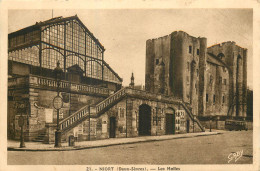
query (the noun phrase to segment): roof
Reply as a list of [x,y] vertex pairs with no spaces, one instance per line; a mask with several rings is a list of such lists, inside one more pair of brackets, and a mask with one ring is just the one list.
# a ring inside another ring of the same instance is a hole
[[232,41],[228,41],[224,42],[212,45],[207,48],[210,48],[218,46],[220,47],[226,44],[229,45],[227,44],[231,45],[234,45],[238,47],[243,49],[247,49],[248,48],[244,48],[236,44],[236,42]]
[[76,64],[74,65],[69,67],[66,69],[70,72],[83,73],[84,71],[80,68],[78,64]]
[[206,57],[207,62],[211,63],[216,65],[225,67],[229,69],[229,68],[223,61],[218,58],[213,54],[211,53],[207,53],[207,59]]
[[101,48],[104,52],[105,50],[104,46],[100,43],[98,39],[96,39],[92,32],[89,31],[89,30],[82,22],[78,17],[77,15],[73,16],[72,16],[64,18],[62,16],[49,19],[49,20],[37,22],[36,21],[35,25],[30,26],[19,30],[11,33],[8,36],[8,38],[14,37],[18,35],[22,34],[36,30],[38,30],[42,27],[44,26],[62,22],[72,20],[77,20],[79,23],[91,37]]
[[104,61],[103,60],[104,65],[116,76],[122,83],[123,79],[109,66],[109,64]]

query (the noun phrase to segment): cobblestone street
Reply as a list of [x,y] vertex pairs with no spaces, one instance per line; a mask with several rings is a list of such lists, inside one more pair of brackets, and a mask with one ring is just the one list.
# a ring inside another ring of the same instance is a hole
[[[223,132],[223,134],[177,139],[133,144],[121,145],[73,151],[57,151],[42,152],[8,151],[8,164],[11,165],[84,165],[94,165],[117,164],[121,165],[126,164],[153,164],[157,165],[168,164],[228,164],[229,159],[230,160],[229,164],[252,164],[253,161],[252,130],[250,131],[239,131]],[[231,153],[234,153],[239,152],[242,157],[235,159]]]

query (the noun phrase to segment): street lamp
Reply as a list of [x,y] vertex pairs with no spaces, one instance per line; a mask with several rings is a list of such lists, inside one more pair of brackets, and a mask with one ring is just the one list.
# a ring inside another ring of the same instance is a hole
[[211,129],[212,124],[212,116],[210,116],[210,132],[212,132],[212,129],[211,131],[212,128]]
[[196,116],[194,114],[193,119],[193,134],[195,131],[195,125],[194,127]]
[[57,126],[55,134],[55,147],[61,147],[61,133],[59,125],[59,111],[62,107],[63,105],[63,101],[61,97],[59,96],[60,90],[59,91],[60,86],[61,76],[63,71],[62,70],[60,67],[60,63],[58,60],[57,65],[57,66],[54,70],[55,77],[57,82],[57,95],[53,100],[53,105],[54,107],[57,111]]
[[23,130],[24,122],[24,118],[22,114],[23,113],[25,108],[26,108],[25,104],[24,104],[19,103],[15,105],[18,107],[16,107],[20,113],[19,120],[18,118],[18,123],[21,128],[20,141],[20,148],[24,148],[25,147]]

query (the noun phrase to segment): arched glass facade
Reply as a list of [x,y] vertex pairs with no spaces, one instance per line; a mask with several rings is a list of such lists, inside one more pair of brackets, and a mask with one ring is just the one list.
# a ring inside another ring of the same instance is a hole
[[88,29],[80,21],[77,16],[64,18],[59,17],[43,22],[38,23],[31,28],[18,31],[11,35],[9,35],[9,60],[20,62],[49,69],[54,69],[58,60],[60,61],[60,65],[64,72],[68,68],[74,65],[78,65],[84,72],[84,76],[110,82],[121,83],[122,81],[120,77],[106,64],[103,58],[104,48]]

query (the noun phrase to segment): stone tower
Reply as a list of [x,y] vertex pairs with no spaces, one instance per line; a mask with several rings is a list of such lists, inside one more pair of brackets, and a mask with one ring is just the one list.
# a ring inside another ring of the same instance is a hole
[[229,96],[229,106],[231,106],[231,110],[229,113],[230,116],[237,117],[246,117],[246,108],[247,86],[247,49],[240,47],[234,42],[229,41],[221,44],[216,45],[212,46],[207,49],[208,53],[214,54],[216,56],[226,64],[229,68],[231,72],[230,71],[229,88],[230,93]]
[[[207,42],[206,38],[197,38],[193,37],[182,31],[175,31],[169,35],[155,39],[147,40],[146,45],[146,73],[145,78],[146,90],[154,93],[158,93],[167,95],[171,95],[177,97],[181,99],[185,102],[190,104],[193,108],[193,113],[197,115],[198,113],[198,104],[203,102],[205,94],[204,88],[199,89],[199,85],[204,85],[201,87],[205,87],[203,78],[204,70],[206,63],[206,54]],[[199,102],[199,96],[203,97]]]

